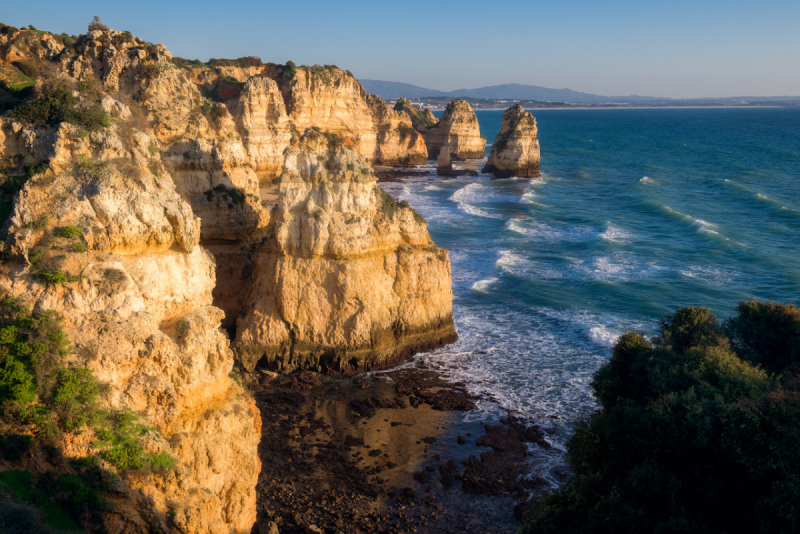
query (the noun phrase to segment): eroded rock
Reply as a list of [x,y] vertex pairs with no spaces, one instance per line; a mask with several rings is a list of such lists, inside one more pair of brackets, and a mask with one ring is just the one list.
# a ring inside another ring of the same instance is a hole
[[487,163],[483,169],[484,173],[491,173],[500,178],[505,178],[513,176],[524,177],[534,177],[539,175],[540,149],[537,133],[536,120],[530,112],[526,112],[521,105],[517,104],[504,112],[502,122],[501,129],[493,143]]

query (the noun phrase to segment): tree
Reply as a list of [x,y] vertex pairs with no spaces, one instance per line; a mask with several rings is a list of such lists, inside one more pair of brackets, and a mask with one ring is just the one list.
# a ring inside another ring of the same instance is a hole
[[753,302],[739,304],[738,313],[722,326],[706,308],[684,308],[663,320],[661,335],[648,342],[641,334],[627,333],[614,345],[612,359],[595,375],[592,387],[602,407],[587,419],[578,422],[568,446],[574,476],[564,488],[544,498],[522,531],[526,533],[694,533],[719,534],[736,532],[771,533],[800,533],[800,370],[796,364],[797,334],[800,330],[800,311],[794,306]]

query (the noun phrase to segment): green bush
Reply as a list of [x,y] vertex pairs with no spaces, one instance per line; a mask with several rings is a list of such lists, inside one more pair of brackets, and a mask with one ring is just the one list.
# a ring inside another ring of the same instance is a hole
[[20,105],[11,113],[14,119],[24,123],[36,126],[54,126],[64,122],[76,125],[88,131],[98,130],[111,124],[100,105],[96,103],[89,104],[81,107],[78,100],[73,94],[68,82],[61,81],[49,85],[40,99]]
[[[574,532],[579,533],[728,533],[732,532],[775,533],[797,532],[800,527],[800,372],[793,359],[799,315],[797,307],[753,302],[740,304],[736,315],[723,325],[705,308],[684,308],[662,321],[661,334],[649,342],[641,334],[627,333],[614,345],[612,359],[596,373],[592,387],[602,407],[587,420],[579,421],[568,444],[569,460],[575,475],[565,487],[544,499],[522,531],[526,533]],[[725,332],[733,334],[733,345]]]
[[38,77],[40,73],[38,67],[34,61],[30,60],[13,61],[13,65],[18,68],[21,72],[30,78],[34,80]]
[[206,199],[210,202],[213,200],[215,193],[227,196],[231,203],[237,205],[243,205],[247,197],[242,191],[235,187],[229,187],[224,184],[219,184],[206,192],[205,193]]
[[[81,531],[66,509],[50,501],[47,493],[35,487],[33,476],[29,471],[19,470],[0,471],[0,491],[9,495],[18,501],[33,506],[33,510],[29,509],[11,508],[4,503],[3,507],[13,515],[0,514],[0,526],[4,526],[3,532],[14,532],[13,528],[27,527],[29,532],[42,532],[40,514],[44,515],[44,522],[48,527],[59,530],[74,531]],[[17,532],[26,532],[21,529]],[[5,511],[0,507],[0,511]]]
[[75,237],[82,234],[83,228],[79,226],[67,226],[58,229],[54,232],[57,237],[66,238],[70,238]]
[[107,388],[98,382],[91,370],[83,367],[65,367],[62,359],[72,350],[58,318],[53,312],[33,313],[18,300],[6,297],[0,303],[0,405],[4,419],[18,418],[21,423],[33,425],[37,435],[52,437],[62,433],[73,433],[87,429],[94,432],[101,457],[119,469],[164,468],[170,461],[167,455],[145,452],[141,439],[146,432],[155,432],[143,423],[139,415],[129,410],[106,412],[100,408],[100,398]]

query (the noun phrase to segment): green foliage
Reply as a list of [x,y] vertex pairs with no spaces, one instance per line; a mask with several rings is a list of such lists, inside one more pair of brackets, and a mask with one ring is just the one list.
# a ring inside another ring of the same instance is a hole
[[[100,408],[100,399],[107,388],[96,380],[91,370],[83,367],[66,367],[62,360],[71,350],[70,344],[60,325],[60,321],[53,312],[34,314],[18,300],[7,298],[0,301],[0,405],[2,418],[7,421],[16,419],[22,424],[32,425],[35,435],[54,438],[63,433],[73,433],[88,430],[98,439],[94,444],[100,451],[99,456],[117,469],[171,469],[175,461],[165,453],[153,453],[145,450],[142,439],[147,433],[155,433],[138,414],[129,410],[106,412]],[[82,474],[81,478],[64,476],[58,479],[58,492],[68,494],[70,504],[98,508],[102,503],[92,484],[87,485]],[[30,447],[31,437],[10,434],[0,437],[0,450],[5,459],[17,459]],[[90,471],[87,476],[96,478],[97,460],[88,459],[81,462]]]
[[219,184],[205,192],[206,199],[210,202],[213,201],[215,194],[223,195],[228,198],[230,206],[244,204],[246,197],[242,191],[235,187],[229,187],[224,184]]
[[[54,529],[72,531],[81,531],[65,508],[51,502],[46,492],[39,489],[34,486],[33,476],[29,471],[19,470],[0,471],[0,491],[9,495],[18,501],[32,506],[44,515],[46,525]],[[28,532],[36,532],[35,528],[39,526],[39,518],[29,510],[22,510],[18,508],[10,510],[14,515],[14,523],[19,526],[28,526]],[[5,515],[0,521],[0,526],[4,526],[2,521],[12,519]],[[15,532],[9,529],[3,532]]]
[[225,75],[220,76],[220,81],[230,85],[243,85],[246,83],[241,81],[240,81],[235,78]]
[[105,31],[109,30],[109,26],[103,23],[102,22],[99,16],[94,16],[92,22],[88,26],[88,31]]
[[66,238],[71,238],[82,234],[83,228],[79,226],[68,226],[56,229],[54,233],[57,237]]
[[32,442],[32,436],[21,434],[6,434],[4,435],[0,435],[0,457],[6,460],[13,462],[20,460],[23,454],[29,450]]
[[20,105],[11,113],[14,119],[24,123],[39,126],[54,126],[64,122],[76,125],[88,131],[93,131],[111,125],[100,104],[94,103],[81,106],[78,100],[74,95],[68,82],[64,80],[58,80],[44,88],[42,97],[37,100]]
[[[707,308],[683,308],[663,321],[660,335],[649,342],[641,334],[627,333],[614,345],[612,359],[596,373],[592,386],[602,407],[588,419],[578,422],[568,446],[574,476],[563,489],[546,497],[522,531],[526,533],[574,532],[579,533],[635,532],[640,533],[702,532],[709,534],[736,532],[798,532],[800,522],[800,378],[794,354],[799,312],[795,306],[752,302],[739,304],[738,313],[722,326]],[[733,344],[725,334],[726,329],[733,337]]]
[[[11,175],[7,176],[0,186],[0,221],[5,221],[11,214],[13,207],[13,199],[20,190],[34,177],[45,172],[49,164],[47,160],[34,165],[24,166],[22,175]],[[37,181],[31,183],[35,185]],[[3,173],[10,174],[8,171]]]
[[146,452],[141,439],[145,434],[156,431],[143,423],[139,415],[129,410],[121,410],[109,417],[104,426],[94,429],[98,439],[95,443],[96,446],[104,449],[100,456],[118,469],[133,469],[137,470],[150,469],[171,469],[174,465],[174,460],[165,453],[154,454]]
[[725,329],[732,341],[735,349],[746,358],[759,364],[771,372],[779,372],[790,365],[800,363],[800,311],[797,307],[776,303],[761,303],[752,301],[740,303],[737,309],[738,314],[725,323]]
[[75,243],[71,246],[71,250],[76,253],[80,253],[87,252],[88,248],[87,244],[80,242],[79,243]]
[[398,208],[398,203],[392,196],[385,192],[382,188],[378,187],[381,203],[381,210],[384,215],[388,218],[393,220],[396,212]]
[[35,62],[31,60],[22,60],[13,62],[13,65],[18,68],[21,72],[34,81],[40,75],[39,69]]
[[295,75],[297,71],[297,67],[295,63],[292,61],[287,61],[285,65],[283,73],[284,73],[284,76],[291,78]]
[[176,330],[179,338],[182,339],[186,338],[190,332],[191,328],[191,325],[189,321],[185,319],[181,319],[177,324]]
[[106,177],[108,170],[108,162],[104,161],[93,161],[83,154],[73,168],[73,172],[83,183],[90,183],[99,181]]
[[68,272],[55,269],[53,270],[36,270],[35,274],[51,284],[62,284],[79,281],[84,277],[81,275],[73,275]]

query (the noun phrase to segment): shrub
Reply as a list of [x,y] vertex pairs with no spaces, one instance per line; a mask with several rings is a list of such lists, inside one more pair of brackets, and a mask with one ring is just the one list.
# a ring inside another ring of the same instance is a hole
[[78,253],[83,253],[88,251],[88,246],[84,243],[81,242],[73,244],[71,248],[73,252]]
[[60,81],[44,88],[43,96],[37,100],[20,105],[11,113],[14,119],[24,123],[36,126],[54,126],[64,122],[76,125],[88,131],[98,130],[111,124],[100,105],[95,102],[80,108],[78,100],[73,94],[68,82]]
[[82,234],[83,228],[79,226],[68,226],[57,229],[54,233],[57,237],[66,238],[71,238]]
[[63,363],[64,356],[70,353],[71,346],[58,318],[53,312],[33,313],[18,300],[5,297],[0,303],[0,406],[5,419],[17,417],[21,423],[33,425],[37,435],[52,437],[62,433],[74,433],[88,428],[98,438],[94,445],[101,449],[100,456],[118,469],[139,469],[162,468],[170,466],[171,459],[163,453],[157,454],[146,452],[142,443],[142,436],[154,430],[146,425],[138,414],[129,410],[106,412],[100,408],[100,397],[108,388],[97,381],[91,370],[83,367],[66,367]]
[[31,60],[22,60],[13,62],[13,65],[18,68],[21,72],[30,78],[35,80],[39,75],[39,69],[35,62]]
[[92,22],[88,26],[88,31],[105,31],[109,30],[109,26],[101,22],[101,18],[98,16],[94,16]]
[[390,195],[383,190],[382,188],[378,187],[381,203],[381,210],[384,215],[388,218],[393,220],[398,207],[397,201]]
[[[614,345],[612,359],[596,373],[592,386],[602,407],[587,419],[576,423],[574,436],[568,441],[569,461],[575,474],[565,487],[545,498],[523,529],[524,533],[553,532],[603,533],[619,532],[660,533],[797,532],[800,516],[800,373],[786,352],[792,353],[798,314],[796,306],[756,303],[741,303],[737,314],[724,325],[734,334],[733,343],[724,335],[724,328],[707,308],[683,308],[662,322],[661,334],[650,342],[640,334],[627,333]],[[767,364],[770,374],[759,366]]]
[[18,532],[23,533],[48,532],[50,528],[65,531],[81,531],[70,516],[69,512],[62,507],[50,501],[46,492],[35,487],[33,476],[29,471],[19,470],[0,471],[0,491],[10,495],[18,501],[32,506],[32,508],[21,506],[10,506],[0,500],[0,525],[4,532]]
[[227,196],[231,203],[236,205],[240,205],[244,204],[246,197],[242,191],[234,187],[229,187],[224,184],[220,184],[205,192],[206,199],[210,202],[212,201],[215,193]]

